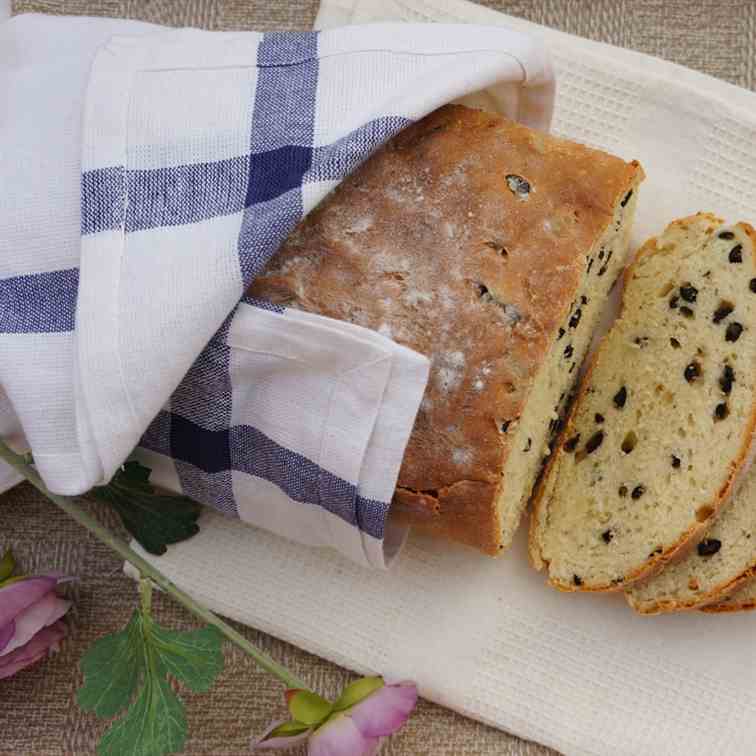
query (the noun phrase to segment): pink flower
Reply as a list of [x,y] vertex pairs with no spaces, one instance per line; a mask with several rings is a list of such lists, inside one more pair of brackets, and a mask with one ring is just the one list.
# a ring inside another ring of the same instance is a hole
[[[418,695],[416,685],[407,681],[387,685],[381,678],[363,678],[348,686],[334,705],[307,691],[299,691],[290,696],[290,709],[295,719],[284,723],[275,723],[252,746],[258,749],[288,749],[308,741],[308,756],[371,756],[377,752],[381,739],[395,732],[403,726],[416,704]],[[309,708],[296,707],[296,693],[302,693],[311,700]]]
[[54,591],[60,580],[59,576],[43,575],[9,579],[0,584],[0,679],[8,677],[42,659],[50,652],[58,649],[59,643],[66,634],[66,626],[61,620],[70,607],[72,603],[61,598]]

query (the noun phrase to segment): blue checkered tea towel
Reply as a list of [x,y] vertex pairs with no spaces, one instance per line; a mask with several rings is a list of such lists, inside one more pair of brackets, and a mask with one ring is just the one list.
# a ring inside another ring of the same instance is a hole
[[[0,91],[8,109],[0,124],[0,435],[31,450],[47,486],[61,494],[78,494],[109,479],[136,447],[160,483],[243,520],[307,544],[331,546],[362,564],[384,568],[403,541],[403,532],[388,527],[387,514],[402,457],[428,377],[428,360],[377,333],[353,325],[244,298],[244,292],[296,224],[350,172],[396,132],[445,103],[467,97],[539,128],[549,127],[554,85],[548,58],[537,42],[500,28],[458,25],[374,25],[304,33],[217,33],[108,20],[21,16],[0,25]],[[16,481],[5,469],[0,476],[6,487]]]

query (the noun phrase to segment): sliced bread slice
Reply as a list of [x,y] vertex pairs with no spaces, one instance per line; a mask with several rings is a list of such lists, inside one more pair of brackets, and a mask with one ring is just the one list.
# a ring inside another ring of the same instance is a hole
[[725,598],[712,604],[702,607],[701,611],[709,613],[719,613],[747,611],[756,609],[756,580],[751,579]]
[[660,237],[647,241],[626,273],[622,312],[599,348],[586,376],[559,446],[551,460],[537,492],[531,530],[531,559],[537,568],[548,567],[549,581],[560,590],[615,591],[650,576],[702,536],[728,497],[735,478],[749,451],[756,417],[754,366],[756,355],[756,234],[748,224],[723,228],[721,219],[701,213],[672,223]]
[[707,532],[703,540],[682,560],[665,568],[660,574],[645,582],[635,584],[627,589],[626,597],[630,605],[639,613],[649,614],[698,608],[732,592],[756,573],[756,467],[751,466],[733,495],[732,500]]

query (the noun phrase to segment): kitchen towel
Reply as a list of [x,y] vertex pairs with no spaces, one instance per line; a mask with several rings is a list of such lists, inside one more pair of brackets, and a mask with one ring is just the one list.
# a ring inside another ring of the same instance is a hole
[[[396,565],[387,573],[369,572],[317,550],[300,547],[258,530],[237,528],[214,514],[203,519],[201,534],[155,561],[170,577],[216,610],[359,672],[387,672],[417,679],[424,696],[476,719],[551,746],[568,756],[709,756],[713,753],[752,756],[756,739],[756,661],[752,652],[756,614],[716,617],[695,613],[654,618],[634,616],[620,596],[565,595],[552,590],[527,564],[524,532],[510,552],[494,561],[469,550],[412,534]],[[547,44],[556,63],[558,90],[552,131],[641,161],[648,176],[640,191],[634,242],[638,243],[677,216],[708,208],[730,220],[756,220],[756,95],[664,61],[577,38],[456,0],[398,0],[326,2],[319,17],[319,25],[395,20],[459,22],[500,25],[532,34]]]
[[55,492],[74,496],[108,480],[137,445],[158,483],[211,505],[228,515],[312,545],[331,546],[360,564],[383,568],[397,552],[406,534],[386,521],[402,456],[428,376],[428,360],[377,333],[354,325],[246,299],[244,292],[298,221],[363,160],[399,130],[450,100],[471,96],[535,127],[549,128],[554,90],[549,58],[528,36],[485,27],[387,24],[319,32],[229,33],[164,29],[134,22],[28,15],[0,24],[0,84],[8,112],[0,128],[0,174],[6,187],[0,206],[0,425],[4,437],[23,435],[45,482]]

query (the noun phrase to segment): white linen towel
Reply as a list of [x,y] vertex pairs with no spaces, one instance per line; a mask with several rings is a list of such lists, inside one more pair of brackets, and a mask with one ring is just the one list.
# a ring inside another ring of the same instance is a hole
[[[708,616],[697,613],[653,618],[634,616],[620,596],[565,595],[549,589],[527,563],[523,537],[505,557],[494,561],[465,549],[411,535],[399,561],[389,573],[372,573],[257,530],[236,528],[220,517],[204,518],[200,535],[156,560],[162,570],[212,608],[354,670],[392,673],[418,680],[423,696],[474,718],[556,748],[568,756],[712,756],[753,756],[756,739],[756,660],[753,649],[756,615]],[[756,95],[669,63],[550,30],[458,0],[324,0],[318,25],[394,20],[499,23],[534,35],[548,45],[556,63],[559,85],[553,131],[642,162],[648,176],[640,191],[635,243],[660,230],[672,218],[707,208],[732,220],[756,220]]]
[[[370,330],[244,298],[244,292],[298,221],[353,169],[396,132],[450,100],[471,95],[534,127],[549,128],[554,87],[549,58],[528,36],[485,27],[388,24],[319,32],[227,33],[165,29],[135,22],[29,15],[0,24],[0,92],[11,116],[0,121],[0,171],[5,189],[0,204],[0,433],[24,437],[50,490],[72,496],[107,481],[137,445],[159,483],[211,505],[226,514],[308,544],[330,546],[361,564],[383,568],[396,553],[406,533],[388,526],[387,515],[404,450],[427,379],[429,360]],[[0,482],[15,483],[5,470]]]

